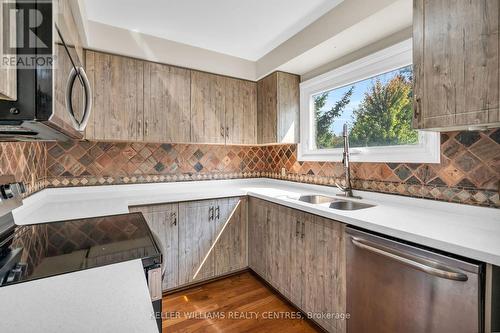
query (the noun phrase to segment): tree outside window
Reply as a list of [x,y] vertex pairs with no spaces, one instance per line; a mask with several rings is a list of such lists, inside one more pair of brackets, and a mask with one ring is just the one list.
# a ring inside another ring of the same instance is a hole
[[410,145],[418,144],[419,136],[417,131],[412,128],[412,70],[411,65],[348,85],[317,94],[312,96],[314,105],[316,149],[337,148],[342,147],[343,143],[342,136],[342,125],[347,122],[350,129],[350,147],[364,147]]

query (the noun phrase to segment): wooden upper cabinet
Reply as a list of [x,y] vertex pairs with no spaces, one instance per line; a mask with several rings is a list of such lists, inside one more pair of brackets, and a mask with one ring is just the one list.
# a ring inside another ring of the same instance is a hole
[[258,143],[262,144],[271,143],[297,143],[299,140],[299,98],[300,92],[299,87],[300,81],[300,77],[296,75],[282,72],[275,72],[260,80],[257,84],[258,93]]
[[420,129],[461,129],[479,125],[496,126],[500,125],[499,103],[499,74],[499,16],[499,0],[454,1],[452,6],[449,0],[414,0],[413,21],[414,103],[414,127]]
[[190,142],[190,112],[191,74],[189,70],[160,64],[147,62],[144,66],[144,141],[153,142]]
[[299,107],[300,91],[299,87],[300,81],[300,77],[297,75],[287,73],[277,72],[277,108],[278,112],[277,123],[277,137],[279,143],[299,143]]
[[238,79],[226,78],[225,101],[226,144],[253,144],[257,143],[257,90],[256,83]]
[[216,143],[225,144],[225,81],[225,77],[197,71],[191,71],[191,142],[198,143]]
[[[16,68],[9,68],[3,67],[0,63],[0,99],[11,100],[17,100],[17,72]],[[9,1],[5,0],[0,0],[0,22],[2,22],[0,25],[0,58],[4,56],[3,51],[4,40],[10,36],[10,38],[16,38],[16,22],[15,18],[9,22],[9,29],[4,29],[3,22],[6,22],[9,18],[8,12],[4,11],[4,5]]]
[[277,142],[277,73],[274,73],[257,82],[258,96],[258,100],[257,104],[258,110],[258,144],[271,143],[276,143]]
[[87,72],[94,94],[92,111],[86,131],[86,140],[133,141],[167,143],[253,144],[257,143],[257,84],[253,82],[161,64],[148,62],[121,56],[92,51],[86,51]]
[[93,94],[93,108],[86,132],[86,139],[103,140],[143,141],[143,84],[144,62],[136,59],[97,52],[87,51],[87,71]]

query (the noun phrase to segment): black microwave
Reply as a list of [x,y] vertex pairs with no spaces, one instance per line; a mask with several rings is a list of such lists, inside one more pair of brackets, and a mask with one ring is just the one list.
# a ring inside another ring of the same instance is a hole
[[[16,27],[16,45],[14,57],[16,62],[17,90],[17,97],[12,100],[0,99],[0,141],[62,141],[82,139],[84,130],[90,116],[92,103],[92,91],[85,71],[82,44],[73,12],[72,0],[19,0],[8,3],[17,23],[4,23],[2,28]],[[3,19],[11,19],[8,15],[4,15]],[[33,22],[33,17],[38,18],[38,22]],[[10,8],[4,6],[4,13]]]

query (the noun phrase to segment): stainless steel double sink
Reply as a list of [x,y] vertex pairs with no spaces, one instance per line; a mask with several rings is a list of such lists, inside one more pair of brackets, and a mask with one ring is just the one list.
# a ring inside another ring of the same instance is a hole
[[313,204],[321,204],[330,203],[329,208],[341,210],[356,210],[369,208],[375,206],[373,205],[359,202],[344,200],[339,199],[327,196],[319,195],[301,195],[297,200],[308,203]]

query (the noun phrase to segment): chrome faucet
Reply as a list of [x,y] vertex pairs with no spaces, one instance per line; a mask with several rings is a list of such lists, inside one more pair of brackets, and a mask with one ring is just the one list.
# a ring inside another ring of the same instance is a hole
[[335,184],[344,194],[336,194],[338,195],[352,198],[356,198],[360,199],[362,197],[355,196],[353,195],[350,177],[349,144],[349,138],[348,125],[344,123],[343,130],[343,137],[344,141],[343,156],[342,162],[344,167],[345,181],[345,185],[344,187],[335,182]]

